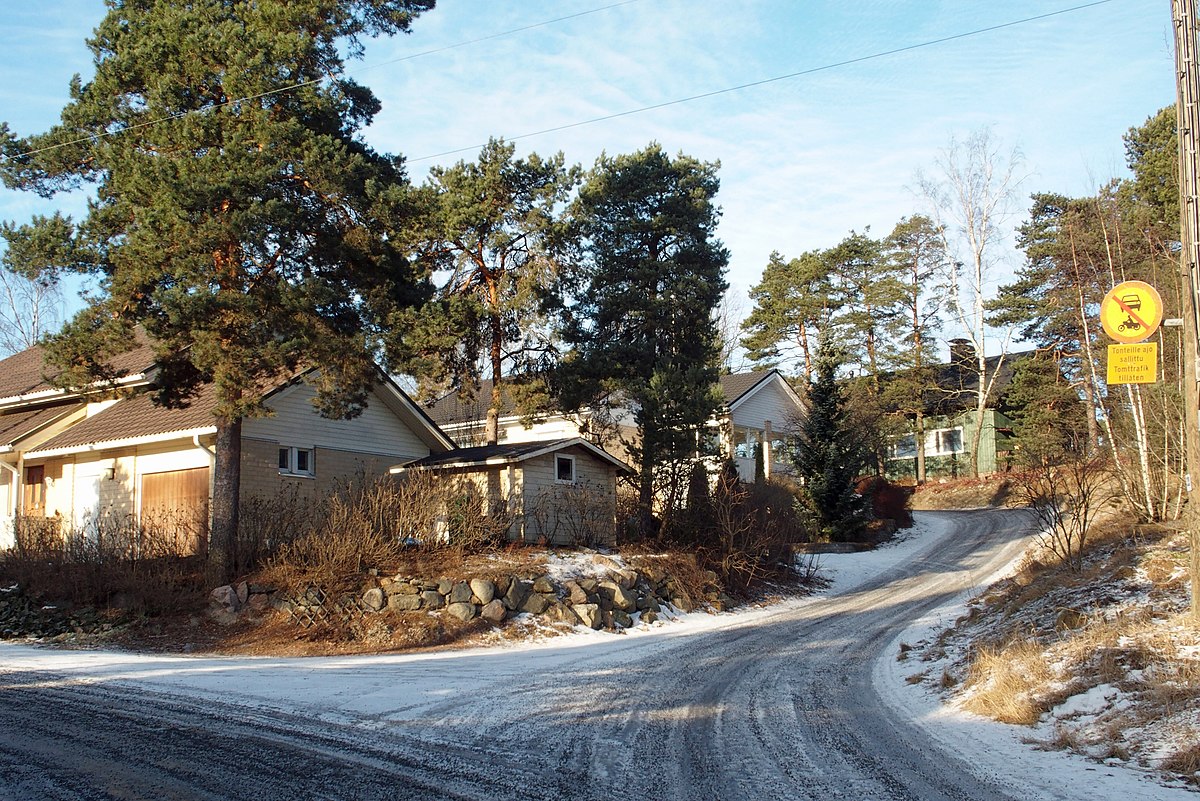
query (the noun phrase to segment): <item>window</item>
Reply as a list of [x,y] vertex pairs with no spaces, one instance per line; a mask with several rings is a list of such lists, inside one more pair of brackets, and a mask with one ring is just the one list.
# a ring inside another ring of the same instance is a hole
[[[925,457],[946,456],[964,452],[962,427],[928,430],[925,439]],[[907,434],[892,441],[888,447],[888,458],[895,459],[915,459],[917,455],[915,435]]]
[[898,459],[910,459],[916,457],[916,442],[914,434],[907,434],[892,442],[889,446],[889,458]]
[[575,457],[567,455],[556,455],[555,468],[556,481],[562,483],[574,483],[576,479],[575,466]]
[[315,476],[314,453],[313,449],[309,449],[293,447],[279,447],[278,452],[278,468],[281,475]]
[[948,429],[943,429],[931,432],[930,437],[933,441],[933,453],[937,455],[947,455],[963,452],[962,427]]

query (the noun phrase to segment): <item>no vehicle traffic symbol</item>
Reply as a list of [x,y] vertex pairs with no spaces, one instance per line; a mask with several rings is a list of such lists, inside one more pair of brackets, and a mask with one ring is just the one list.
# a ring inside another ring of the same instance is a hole
[[1128,344],[1142,342],[1154,333],[1163,319],[1163,305],[1158,292],[1150,285],[1141,281],[1125,281],[1112,288],[1102,300],[1100,310],[1101,324],[1107,334],[1118,342]]

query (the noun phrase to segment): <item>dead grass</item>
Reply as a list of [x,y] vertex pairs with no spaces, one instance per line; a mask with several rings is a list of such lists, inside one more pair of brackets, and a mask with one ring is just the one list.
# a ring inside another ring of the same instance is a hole
[[1160,769],[1179,776],[1189,783],[1195,785],[1200,783],[1200,743],[1190,745],[1175,751],[1165,758],[1160,765]]
[[979,649],[970,663],[964,685],[968,693],[964,705],[968,710],[1001,722],[1025,725],[1035,724],[1047,708],[1037,700],[1038,694],[1054,676],[1045,662],[1042,648],[1037,642],[1017,639],[999,648],[984,647]]
[[[936,684],[937,670],[949,679],[942,688],[959,698],[966,709],[1003,722],[1025,725],[1039,724],[1029,740],[1044,748],[1072,750],[1096,760],[1121,760],[1154,767],[1200,785],[1200,659],[1195,659],[1196,629],[1188,614],[1188,583],[1186,578],[1187,536],[1168,525],[1129,525],[1114,517],[1096,526],[1076,571],[1043,553],[1029,556],[1014,575],[992,586],[969,604],[970,611],[937,637],[916,646],[906,657],[931,663],[925,684]],[[1079,704],[1061,705],[1101,687]],[[958,687],[952,686],[954,676],[966,677]]]
[[1012,491],[1012,485],[1008,478],[1003,476],[949,479],[934,479],[917,488],[911,498],[911,509],[916,510],[939,510],[968,509],[1003,506],[1007,502]]

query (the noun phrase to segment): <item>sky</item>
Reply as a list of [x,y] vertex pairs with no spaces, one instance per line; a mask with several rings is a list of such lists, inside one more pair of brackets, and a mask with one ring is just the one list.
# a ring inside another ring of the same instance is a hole
[[[363,136],[379,150],[406,155],[412,180],[422,182],[431,166],[473,159],[490,136],[515,140],[519,154],[563,152],[569,162],[590,166],[600,154],[629,153],[657,141],[668,151],[720,163],[720,238],[731,251],[728,279],[737,297],[758,282],[772,250],[790,258],[811,249],[832,247],[852,230],[885,236],[900,218],[927,209],[916,188],[919,171],[937,177],[936,159],[950,142],[987,127],[1004,151],[1020,150],[1022,182],[1007,227],[1019,224],[1035,190],[1084,195],[1126,172],[1122,135],[1174,100],[1170,4],[1164,0],[1012,0],[1002,3],[980,0],[741,0],[545,0],[500,3],[483,0],[443,0],[404,36],[368,42],[362,60],[348,62],[349,72],[377,94],[384,108]],[[83,42],[104,14],[102,0],[48,0],[8,5],[0,36],[0,116],[18,135],[43,131],[58,119],[72,74],[91,75],[91,55]],[[79,215],[82,196],[49,200],[0,190],[0,219],[21,222],[58,208]],[[998,282],[1020,265],[1020,255],[1008,247],[999,253]]]

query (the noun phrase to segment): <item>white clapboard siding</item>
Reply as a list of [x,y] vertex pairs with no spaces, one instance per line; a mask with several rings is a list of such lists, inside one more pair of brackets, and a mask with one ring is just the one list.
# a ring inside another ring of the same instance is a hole
[[277,442],[282,445],[298,447],[315,447],[400,457],[419,458],[429,454],[429,448],[395,415],[388,408],[377,392],[370,393],[367,409],[359,416],[350,420],[336,420],[324,418],[317,413],[311,402],[315,395],[315,389],[302,383],[287,388],[268,399],[267,404],[276,413],[273,417],[248,419],[243,424],[243,437]]
[[752,395],[735,408],[732,415],[732,421],[735,426],[763,430],[765,420],[770,420],[774,433],[783,433],[790,430],[799,411],[793,400],[776,381],[772,380],[769,384],[760,388]]

